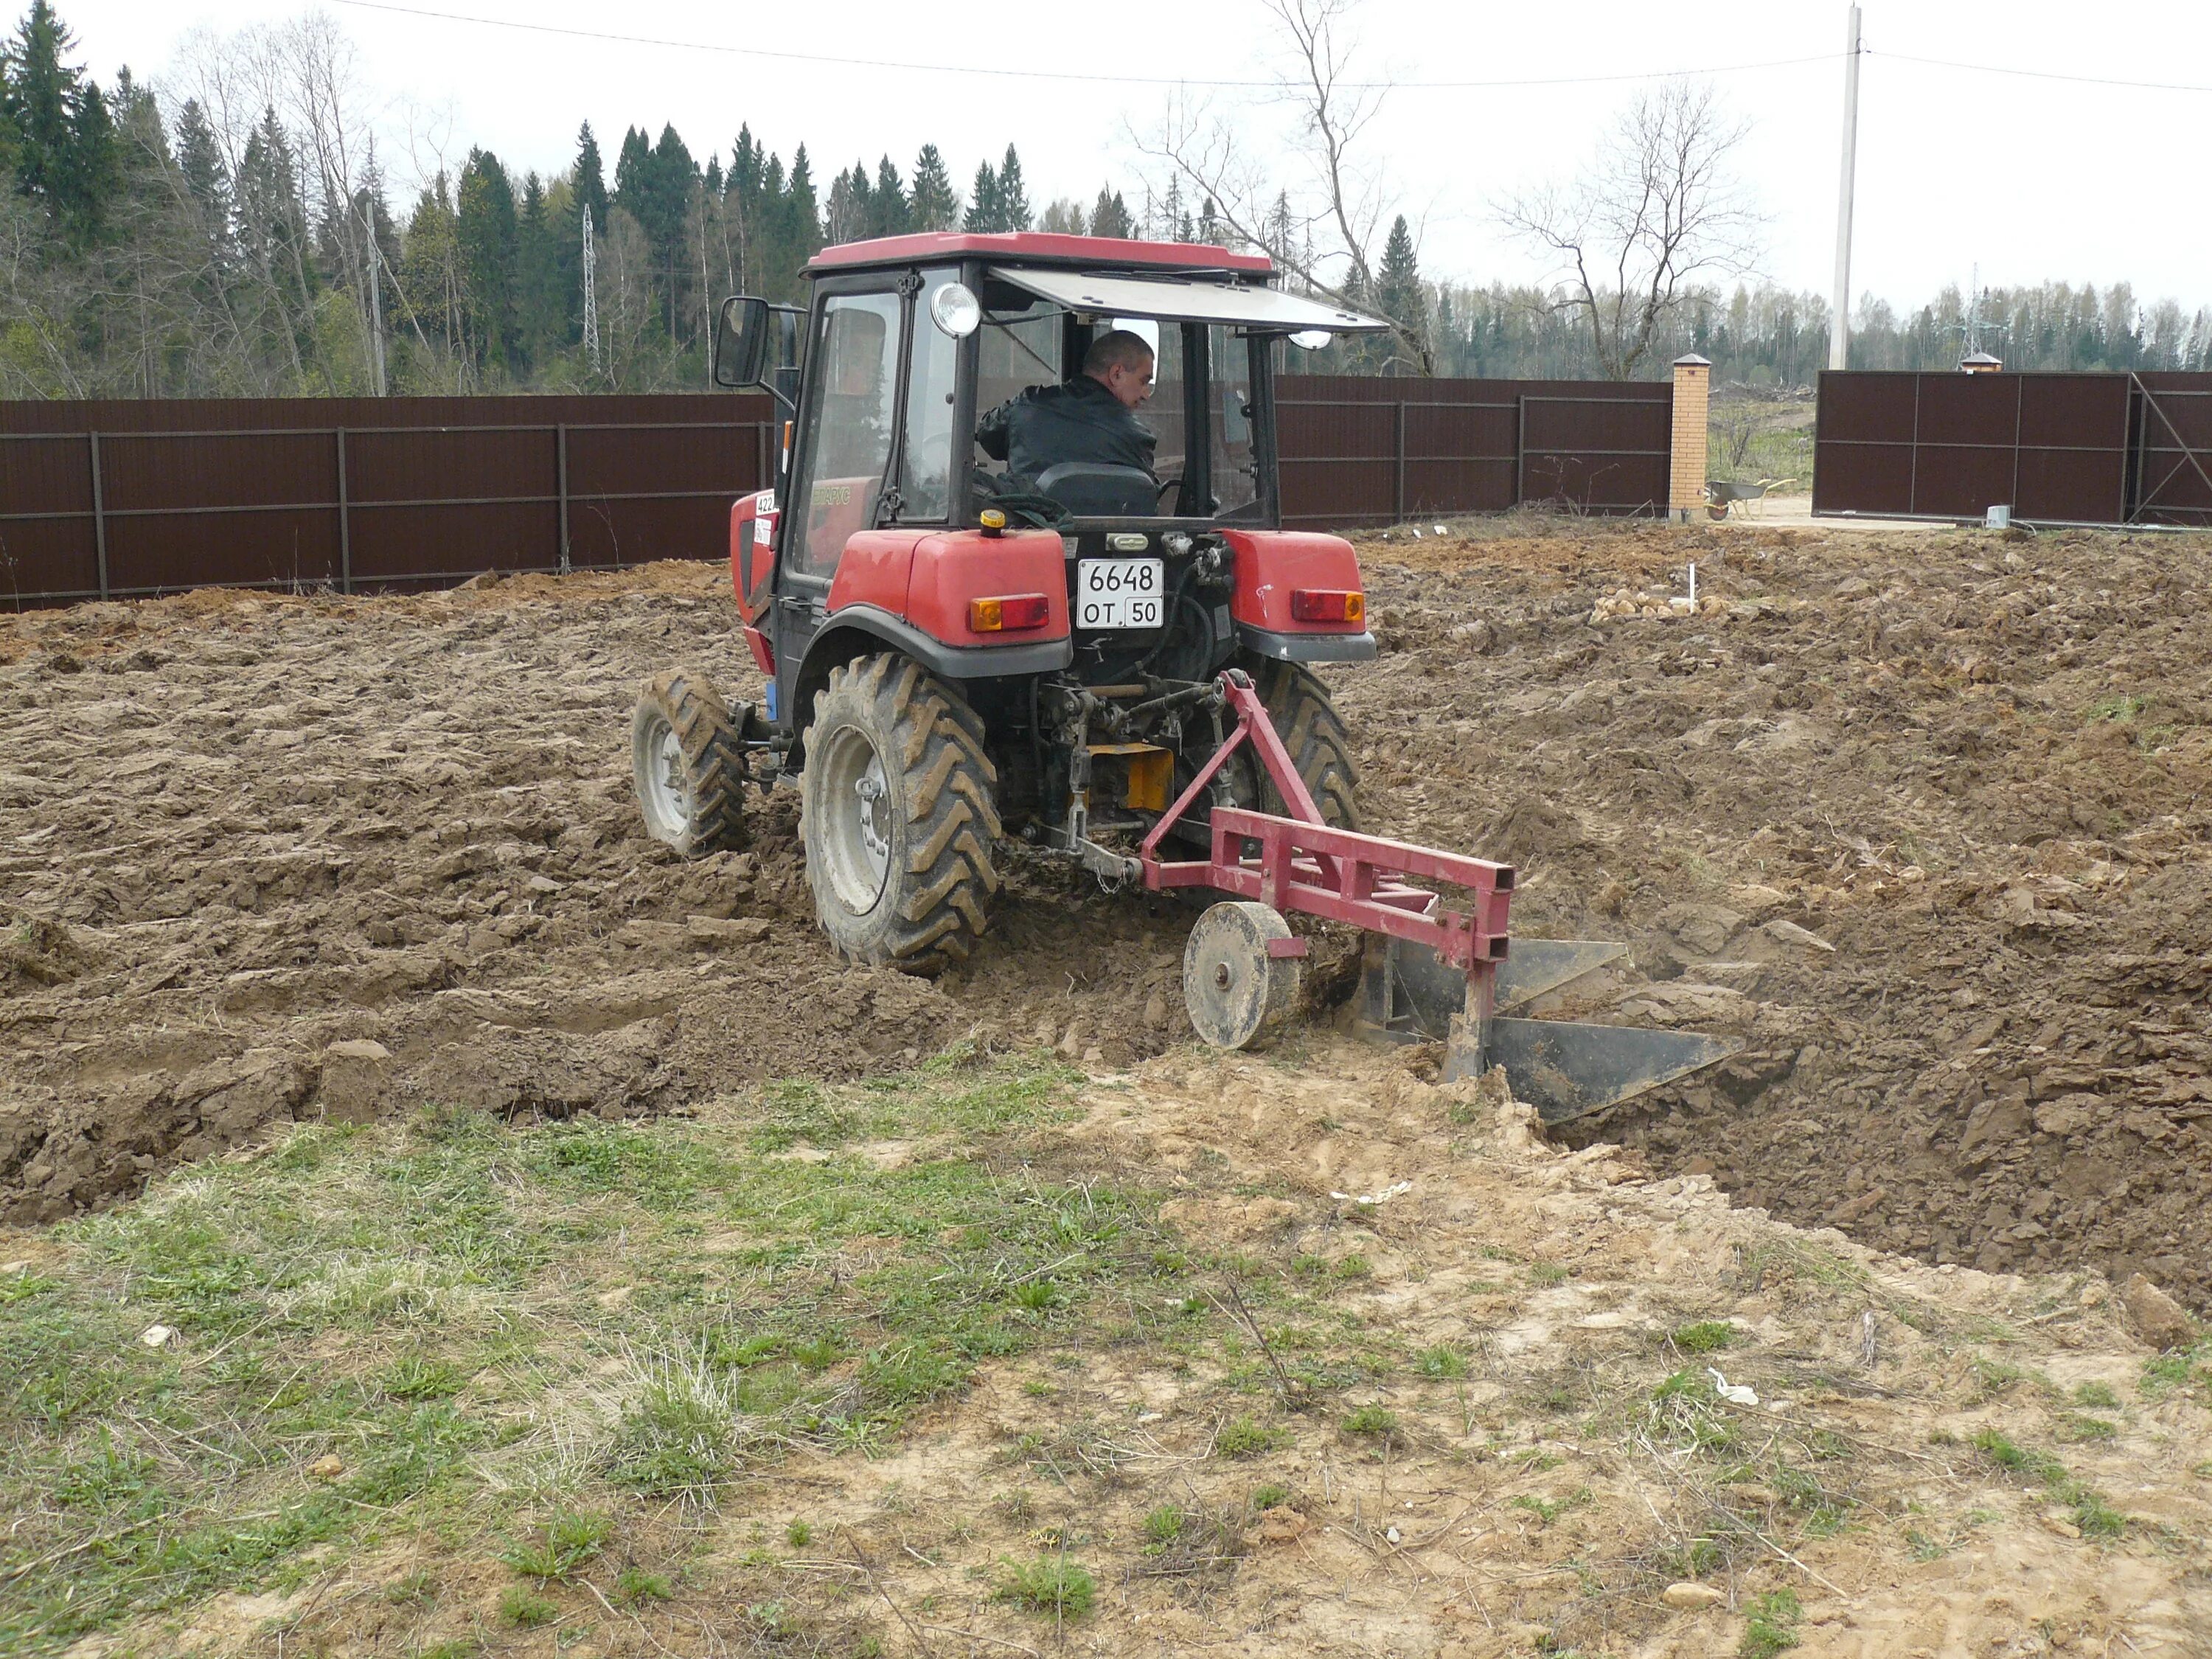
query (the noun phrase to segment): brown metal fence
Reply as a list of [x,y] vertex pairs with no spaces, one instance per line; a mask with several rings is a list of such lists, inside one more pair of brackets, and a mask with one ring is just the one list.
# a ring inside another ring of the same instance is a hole
[[2212,525],[2212,375],[2154,373],[1990,374],[1849,371],[1820,376],[1812,511],[1817,515],[1858,514],[1945,519],[1981,518],[1991,506],[2006,506],[2023,522],[2090,525]]
[[1313,375],[1280,379],[1277,396],[1285,523],[1319,527],[1387,524],[1427,517],[1505,510],[1525,502],[1556,501],[1597,514],[1662,513],[1667,504],[1673,392],[1671,384],[1463,380],[1409,380]]
[[[726,546],[729,502],[770,480],[775,407],[759,395],[0,403],[0,605],[141,597],[205,585],[383,589],[443,586],[481,572],[610,568],[669,557],[715,557]],[[1667,498],[1670,386],[1297,377],[1278,382],[1285,522],[1331,528],[1504,509],[1525,501],[1559,501],[1594,513],[1659,512]]]
[[141,596],[204,585],[394,588],[445,585],[481,572],[602,568],[711,553],[726,544],[729,502],[768,477],[772,407],[765,398],[680,396],[98,402],[0,404],[0,582],[23,602]]

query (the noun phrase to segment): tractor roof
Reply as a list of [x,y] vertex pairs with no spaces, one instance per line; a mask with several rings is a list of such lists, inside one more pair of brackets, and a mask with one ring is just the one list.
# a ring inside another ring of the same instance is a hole
[[1042,233],[981,234],[938,232],[888,237],[825,247],[813,257],[806,270],[815,272],[972,257],[1027,264],[1055,264],[1094,269],[1152,268],[1175,270],[1243,272],[1264,276],[1273,274],[1272,263],[1266,255],[1236,252],[1218,246],[1091,237]]

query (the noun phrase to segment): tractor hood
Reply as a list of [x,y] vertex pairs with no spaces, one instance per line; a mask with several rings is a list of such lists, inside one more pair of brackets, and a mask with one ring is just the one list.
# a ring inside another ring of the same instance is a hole
[[1240,285],[1211,276],[1152,276],[1095,274],[1075,270],[993,266],[991,276],[1073,311],[1170,320],[1242,325],[1256,331],[1288,333],[1311,331],[1340,333],[1387,331],[1390,324],[1326,302],[1261,287]]

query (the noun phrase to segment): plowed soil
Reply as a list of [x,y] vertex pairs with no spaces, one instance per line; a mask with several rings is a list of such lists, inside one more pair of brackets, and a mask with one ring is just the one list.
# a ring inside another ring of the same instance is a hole
[[[1936,1263],[2141,1271],[2202,1306],[2212,1252],[2203,1204],[2212,1146],[2208,719],[2204,538],[1587,526],[1553,522],[1366,547],[1381,660],[1334,676],[1358,743],[1371,827],[1516,863],[1522,928],[1628,940],[1633,969],[1577,987],[1564,1004],[1737,1034],[1745,1050],[1721,1069],[1571,1127],[1567,1139],[1626,1141],[1662,1174],[1707,1174],[1741,1200]],[[737,698],[758,694],[716,566],[664,566],[615,578],[520,579],[438,596],[350,599],[212,594],[0,619],[0,1216],[33,1224],[128,1197],[151,1173],[297,1117],[377,1115],[432,1099],[532,1115],[686,1110],[772,1075],[860,1076],[975,1033],[1121,1067],[1185,1040],[1176,969],[1189,914],[1018,857],[992,942],[965,970],[933,983],[836,964],[813,929],[788,789],[755,803],[751,848],[685,864],[644,839],[629,790],[627,726],[635,685],[660,666],[690,663]],[[1590,620],[1618,589],[1678,593],[1695,558],[1703,610]]]

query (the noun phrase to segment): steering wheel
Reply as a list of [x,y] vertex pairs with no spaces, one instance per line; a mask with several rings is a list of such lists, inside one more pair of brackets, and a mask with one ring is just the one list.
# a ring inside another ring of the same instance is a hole
[[1172,489],[1179,490],[1183,482],[1182,478],[1179,476],[1162,480],[1156,493],[1155,505],[1157,513],[1169,491]]

